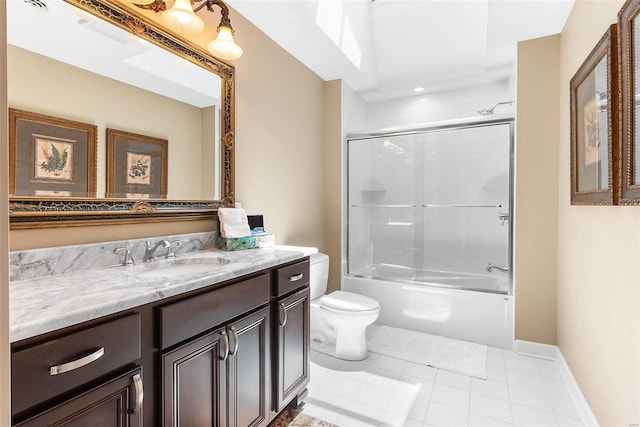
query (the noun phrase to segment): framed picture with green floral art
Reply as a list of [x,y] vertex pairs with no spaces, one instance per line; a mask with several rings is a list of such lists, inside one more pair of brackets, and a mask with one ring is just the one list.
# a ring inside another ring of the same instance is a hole
[[110,198],[149,199],[167,197],[168,140],[112,129],[107,129],[107,151],[106,155],[107,169],[106,196]]
[[93,125],[21,110],[9,108],[9,193],[13,196],[66,197],[94,197],[96,193],[96,160],[97,128]]
[[591,52],[570,81],[571,151],[571,205],[612,205],[618,203],[619,193],[618,177],[619,171],[620,124],[619,117],[618,32],[617,24],[612,24]]

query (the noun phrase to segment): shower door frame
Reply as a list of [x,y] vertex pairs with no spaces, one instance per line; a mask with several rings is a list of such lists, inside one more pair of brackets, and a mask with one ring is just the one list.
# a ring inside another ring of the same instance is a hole
[[349,184],[349,142],[357,140],[363,140],[398,136],[422,134],[449,130],[464,129],[501,125],[509,125],[509,178],[508,241],[508,292],[485,289],[472,289],[453,285],[429,283],[427,286],[456,289],[460,290],[514,296],[514,239],[515,205],[515,119],[511,114],[484,118],[479,117],[430,123],[422,125],[391,128],[386,128],[379,131],[365,132],[353,132],[346,135],[344,149],[345,153],[343,199],[343,249],[342,276],[406,283],[404,280],[387,277],[373,277],[348,273],[349,257],[349,229],[350,225]]

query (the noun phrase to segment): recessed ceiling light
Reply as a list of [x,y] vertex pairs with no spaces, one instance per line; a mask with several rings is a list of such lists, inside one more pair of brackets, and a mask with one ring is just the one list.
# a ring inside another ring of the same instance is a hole
[[414,92],[419,93],[419,92],[423,92],[424,90],[424,88],[422,87],[415,87],[414,90]]

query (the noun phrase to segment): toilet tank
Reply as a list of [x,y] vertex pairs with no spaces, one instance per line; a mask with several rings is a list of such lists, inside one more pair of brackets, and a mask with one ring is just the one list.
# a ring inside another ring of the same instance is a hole
[[310,292],[312,300],[321,296],[326,292],[328,279],[329,265],[329,259],[328,255],[321,253],[315,253],[310,255]]

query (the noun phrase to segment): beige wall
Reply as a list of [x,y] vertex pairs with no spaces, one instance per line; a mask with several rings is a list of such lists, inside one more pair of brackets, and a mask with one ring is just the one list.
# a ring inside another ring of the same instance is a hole
[[276,243],[319,247],[321,251],[325,249],[325,224],[323,202],[323,140],[324,136],[323,119],[325,82],[285,51],[239,14],[234,13],[232,19],[237,41],[244,49],[244,55],[236,61],[236,198],[249,214],[263,214],[266,228],[276,234]]
[[[4,29],[0,33],[0,255],[0,380],[0,426],[10,425],[10,391],[9,338],[9,319],[8,312],[9,305],[8,296],[8,231],[8,147],[7,143],[8,131],[7,126],[8,120],[7,116],[6,83],[6,35]],[[0,28],[6,28],[6,2],[0,2]]]
[[516,192],[514,280],[515,286],[515,335],[517,339],[556,345],[557,221],[558,164],[553,160],[557,157],[559,114],[559,35],[519,43],[517,69],[516,166]]
[[325,251],[330,259],[330,266],[327,293],[341,288],[341,212],[341,203],[342,195],[341,190],[342,162],[342,109],[338,108],[342,102],[342,80],[334,80],[325,83],[324,126],[325,131],[324,138],[324,151],[323,155],[324,167],[324,193],[323,202],[325,233]]
[[558,274],[558,344],[599,422],[604,426],[626,426],[640,423],[640,207],[590,207],[570,205],[569,168],[569,81],[611,23],[615,22],[623,1],[578,0],[561,35],[560,90],[560,144],[557,152],[560,168],[558,184],[559,193]]

